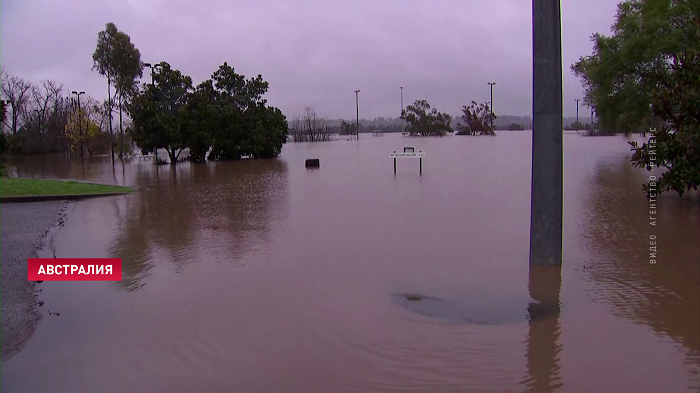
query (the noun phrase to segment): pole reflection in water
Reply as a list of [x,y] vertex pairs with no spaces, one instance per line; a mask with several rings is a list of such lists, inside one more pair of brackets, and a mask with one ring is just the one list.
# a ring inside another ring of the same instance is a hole
[[529,324],[529,330],[526,344],[527,352],[527,364],[528,374],[524,382],[530,392],[552,392],[562,387],[560,372],[559,357],[561,346],[559,342],[561,328],[559,319],[560,313],[561,270],[560,266],[540,266],[530,265],[529,276],[529,295],[535,301],[528,306]]

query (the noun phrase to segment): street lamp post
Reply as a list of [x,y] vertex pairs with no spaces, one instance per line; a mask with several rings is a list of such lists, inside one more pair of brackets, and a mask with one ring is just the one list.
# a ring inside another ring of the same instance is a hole
[[404,109],[403,100],[403,86],[400,87],[401,97],[401,111],[402,129],[402,135],[404,131],[404,125],[405,123],[403,113]]
[[[144,63],[144,66],[151,68],[151,72],[152,86],[156,86],[154,84],[154,73],[155,69],[163,67],[159,64],[152,65],[151,63]],[[158,146],[154,147],[154,152],[156,164],[157,164],[158,160],[158,156],[157,152]]]
[[576,120],[577,126],[578,128],[579,118],[579,103],[580,99],[576,98],[578,99],[575,99],[577,105],[576,108]]
[[33,109],[36,114],[39,120],[39,128],[38,133],[39,131],[40,149],[40,154],[44,153],[43,152],[43,135],[44,109],[41,110],[37,109]]
[[492,105],[493,99],[493,86],[497,83],[493,82],[489,82],[486,84],[490,85],[490,118],[491,128],[493,131],[493,103]]
[[355,90],[356,96],[356,128],[357,140],[359,140],[359,94],[360,90]]
[[85,93],[84,91],[80,92],[74,91],[71,93],[77,95],[78,111],[79,134],[80,138],[81,158],[82,160],[84,156],[82,126],[82,116],[80,102],[80,96]]
[[162,68],[160,64],[157,64],[153,65],[150,63],[144,63],[145,68],[146,67],[149,67],[151,70],[151,72],[152,86],[154,86],[154,73],[155,69],[160,68]]

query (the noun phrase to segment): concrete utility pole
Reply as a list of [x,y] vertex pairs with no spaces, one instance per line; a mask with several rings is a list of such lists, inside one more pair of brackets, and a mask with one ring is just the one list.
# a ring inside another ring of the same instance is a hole
[[357,114],[356,121],[356,128],[357,140],[359,140],[359,94],[360,90],[355,90],[356,96],[356,110]]
[[490,85],[490,123],[492,131],[493,129],[493,103],[492,105],[493,99],[493,86],[497,83],[493,82],[488,82],[488,85]]
[[530,251],[529,261],[531,265],[561,265],[562,261],[563,186],[562,101],[561,17],[559,0],[533,0],[533,122]]

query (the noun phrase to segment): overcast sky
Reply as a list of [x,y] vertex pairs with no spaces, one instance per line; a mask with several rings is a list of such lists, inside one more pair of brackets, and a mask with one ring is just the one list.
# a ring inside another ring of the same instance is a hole
[[[106,98],[107,80],[92,70],[92,57],[98,33],[109,21],[128,34],[141,53],[143,62],[166,61],[192,78],[195,85],[207,78],[225,61],[247,77],[261,74],[271,84],[266,98],[291,118],[310,105],[324,118],[355,118],[355,90],[360,89],[360,118],[395,117],[400,113],[400,86],[404,86],[404,104],[423,98],[440,110],[457,116],[464,103],[489,101],[489,81],[494,81],[494,110],[497,114],[532,115],[532,48],[531,1],[527,0],[401,0],[232,1],[220,0],[1,0],[0,5],[0,61],[5,70],[33,81],[47,78],[60,81],[73,90],[82,90],[99,99]],[[564,79],[564,115],[572,118],[576,113],[575,99],[583,95],[580,82],[568,69],[582,55],[591,54],[590,35],[595,32],[609,34],[618,0],[561,0]],[[583,108],[580,115],[589,115],[589,109]],[[149,73],[145,73],[143,81],[150,81]]]

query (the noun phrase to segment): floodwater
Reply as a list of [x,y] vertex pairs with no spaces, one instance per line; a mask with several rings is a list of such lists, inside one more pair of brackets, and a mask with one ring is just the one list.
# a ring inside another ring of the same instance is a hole
[[[561,269],[528,267],[531,151],[531,132],[501,132],[498,137],[449,136],[442,138],[361,135],[361,140],[286,145],[279,159],[158,167],[138,158],[113,169],[107,157],[69,162],[60,157],[15,159],[18,175],[74,179],[135,186],[137,194],[79,201],[49,243],[58,257],[122,257],[125,275],[122,282],[46,282],[38,284],[44,317],[23,350],[1,366],[2,392],[505,392],[696,392],[700,387],[700,200],[696,192],[682,198],[666,193],[658,201],[656,226],[650,225],[649,205],[640,189],[649,174],[631,167],[626,137],[565,136],[564,262]],[[389,153],[409,145],[427,153],[421,177],[416,159],[399,159],[396,176]],[[657,243],[656,264],[650,264],[649,238],[654,235]],[[304,160],[319,157],[320,169],[306,170]]]

